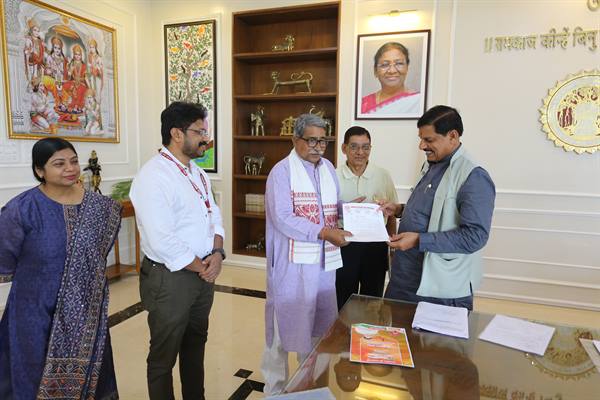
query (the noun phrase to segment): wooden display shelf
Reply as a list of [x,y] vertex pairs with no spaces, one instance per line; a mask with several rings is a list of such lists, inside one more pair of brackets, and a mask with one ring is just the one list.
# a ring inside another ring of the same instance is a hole
[[269,135],[262,136],[242,135],[236,135],[233,137],[235,140],[254,141],[290,141],[292,136]]
[[234,249],[233,251],[235,254],[248,256],[261,257],[266,257],[266,253],[263,249],[263,251],[253,250],[248,250],[244,248],[239,248],[241,249]]
[[[333,120],[333,131],[324,156],[335,164],[337,148],[338,95],[339,83],[338,69],[340,17],[340,1],[296,6],[246,11],[233,13],[232,28],[232,133],[233,150],[232,159],[232,253],[246,256],[265,257],[265,251],[246,250],[246,244],[254,244],[266,234],[266,217],[264,213],[245,213],[245,194],[264,194],[268,173],[277,163],[288,155],[292,147],[292,136],[279,136],[282,122],[290,116],[295,117],[312,109],[325,112],[326,117]],[[299,92],[295,90],[307,90],[306,86],[281,86],[278,94],[269,94],[273,86],[272,71],[280,72],[281,81],[286,81],[293,73],[310,72],[313,76],[310,86],[312,93]],[[245,175],[244,155],[265,155],[260,175]],[[259,105],[264,108],[263,125],[266,136],[250,136],[251,115],[257,111]],[[295,38],[292,51],[271,52],[273,45],[282,43],[288,34]]]
[[266,217],[264,213],[257,213],[239,212],[235,212],[234,211],[233,216],[238,218],[255,219],[266,219]]
[[320,19],[327,18],[338,18],[339,2],[326,2],[324,3],[310,4],[287,7],[253,10],[239,12],[234,14],[237,19],[249,25],[260,25],[276,23],[291,23],[299,21]]
[[246,101],[250,101],[271,102],[275,101],[298,100],[335,100],[337,96],[335,92],[323,92],[321,93],[304,93],[282,94],[262,94],[256,95],[254,94],[250,95],[246,94],[242,95],[234,95],[234,100]]
[[326,60],[328,59],[335,60],[337,56],[337,47],[327,47],[318,49],[298,50],[275,52],[238,53],[233,55],[234,60],[240,61],[250,64],[257,64],[278,62],[283,60],[288,61],[305,61]]
[[267,175],[254,175],[238,174],[234,174],[234,179],[249,180],[266,181],[267,179]]

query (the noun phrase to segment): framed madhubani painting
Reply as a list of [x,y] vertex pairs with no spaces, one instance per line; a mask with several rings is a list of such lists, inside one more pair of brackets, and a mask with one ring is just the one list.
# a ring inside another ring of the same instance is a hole
[[420,30],[388,33],[358,35],[355,120],[391,119],[417,119],[424,113],[426,106],[428,62],[430,35],[430,30]]
[[167,99],[167,105],[174,101],[184,101],[202,104],[208,111],[209,130],[212,135],[207,150],[202,157],[194,160],[198,166],[209,172],[217,173],[217,145],[216,106],[216,54],[215,31],[215,20],[199,21],[164,25],[165,65],[165,91]]
[[74,141],[119,142],[119,126],[117,80],[116,33],[113,28],[35,0],[1,0],[4,84],[9,138],[19,139],[35,139],[52,136],[57,136]]

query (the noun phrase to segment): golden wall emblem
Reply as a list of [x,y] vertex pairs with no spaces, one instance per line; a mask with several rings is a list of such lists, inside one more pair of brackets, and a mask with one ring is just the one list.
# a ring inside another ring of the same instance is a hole
[[544,356],[527,353],[524,356],[531,361],[535,366],[543,372],[560,379],[567,380],[577,380],[591,376],[595,373],[595,366],[582,345],[579,339],[599,340],[600,336],[600,331],[596,330],[589,330],[585,328],[563,327],[557,327],[554,335],[548,347]]
[[565,151],[573,151],[579,154],[586,153],[593,153],[600,149],[600,70],[596,69],[591,71],[583,71],[577,74],[568,76],[565,80],[559,82],[549,91],[547,96],[543,101],[543,105],[539,110],[541,114],[540,119],[543,131],[547,134],[548,139],[552,140],[556,146],[563,147]]

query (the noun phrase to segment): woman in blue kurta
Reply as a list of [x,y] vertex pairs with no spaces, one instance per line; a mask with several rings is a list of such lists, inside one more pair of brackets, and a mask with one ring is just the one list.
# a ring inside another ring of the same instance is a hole
[[5,311],[0,322],[0,400],[58,399],[118,399],[107,320],[108,308],[108,289],[105,276],[106,258],[120,226],[120,205],[109,198],[84,190],[77,184],[80,172],[76,151],[68,141],[58,138],[45,138],[35,144],[32,151],[34,177],[42,183],[10,200],[0,212],[0,282],[12,282]]

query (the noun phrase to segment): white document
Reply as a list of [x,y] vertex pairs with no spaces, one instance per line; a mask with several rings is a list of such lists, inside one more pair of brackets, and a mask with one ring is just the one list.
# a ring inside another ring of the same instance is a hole
[[580,342],[598,371],[600,373],[600,341],[596,340],[592,340],[580,338]]
[[548,326],[502,315],[496,315],[484,329],[478,338],[484,340],[538,355],[543,356],[556,328]]
[[346,240],[353,242],[385,242],[389,241],[389,236],[385,227],[383,214],[379,205],[370,203],[345,203],[343,206],[343,216],[344,230],[351,232],[353,236],[347,238]]
[[451,336],[469,339],[468,318],[468,309],[461,307],[453,307],[424,302],[419,302],[417,306],[412,324],[412,327]]
[[289,393],[271,396],[265,398],[265,400],[335,400],[334,395],[328,387],[321,388],[304,391]]

